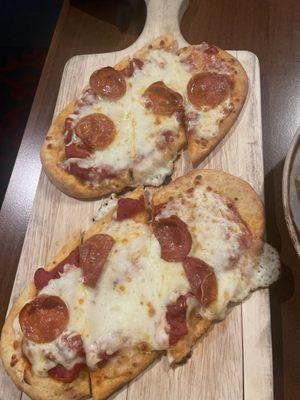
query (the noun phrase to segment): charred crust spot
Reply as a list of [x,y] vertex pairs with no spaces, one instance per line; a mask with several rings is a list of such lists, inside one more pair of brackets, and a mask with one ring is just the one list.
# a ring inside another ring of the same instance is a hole
[[53,147],[53,146],[50,142],[47,146],[48,149],[52,149]]
[[52,138],[51,136],[46,136],[46,140],[48,141],[53,139]]
[[13,343],[13,348],[16,349],[19,347],[20,343],[19,341],[15,340]]
[[220,119],[220,124],[222,124],[224,120],[222,119]]
[[148,49],[152,49],[154,47],[151,45],[152,44],[148,45]]
[[132,367],[136,368],[138,365],[138,363],[134,362],[132,363]]
[[164,40],[160,40],[160,46],[164,46],[165,45],[165,41]]
[[169,197],[169,201],[171,201],[175,198],[172,196],[171,196]]
[[212,188],[209,186],[208,185],[206,189],[208,189],[206,190],[210,192],[211,190],[212,192]]
[[237,201],[239,200],[238,197],[235,197],[234,200]]
[[194,189],[193,187],[190,188],[186,191],[189,193],[193,193]]
[[17,363],[18,362],[18,358],[17,358],[16,354],[13,354],[11,358],[10,365],[10,367],[14,367]]
[[200,174],[196,176],[194,180],[194,182],[196,185],[199,184],[197,185],[201,184],[202,178],[202,174],[201,176]]

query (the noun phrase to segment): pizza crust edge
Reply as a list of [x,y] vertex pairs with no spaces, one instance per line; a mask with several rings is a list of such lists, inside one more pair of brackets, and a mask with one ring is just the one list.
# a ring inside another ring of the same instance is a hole
[[[210,139],[204,140],[202,141],[193,135],[188,136],[188,150],[193,166],[195,167],[207,157],[211,152],[224,138],[229,132],[238,118],[247,97],[248,89],[248,78],[246,73],[240,62],[226,51],[218,48],[222,58],[232,66],[236,72],[234,76],[234,88],[231,94],[231,102],[234,106],[234,110],[229,113],[220,123],[219,127],[218,134]],[[192,50],[192,46],[190,46],[189,50]]]
[[[75,101],[72,101],[60,112],[53,122],[48,132],[41,148],[40,156],[44,171],[52,183],[60,190],[67,195],[80,199],[95,199],[113,193],[119,193],[123,191],[127,188],[134,188],[134,184],[129,170],[119,173],[117,177],[105,179],[97,188],[75,176],[67,172],[62,168],[58,164],[65,159],[64,146],[64,123],[67,116],[74,112],[75,108]],[[172,47],[174,43],[173,36],[170,34],[159,37],[133,54],[132,58],[144,58],[153,49],[168,49]],[[181,128],[178,135],[174,140],[172,144],[165,152],[165,158],[173,159],[180,151],[186,143],[186,137],[183,128]],[[129,58],[125,58],[115,65],[114,69],[121,70],[125,68],[129,65]]]
[[[1,354],[5,368],[18,387],[36,400],[46,400],[45,393],[56,391],[58,397],[52,397],[58,400],[80,399],[90,394],[90,383],[94,400],[101,400],[106,398],[138,375],[154,361],[163,354],[157,351],[142,352],[134,349],[129,356],[121,353],[110,360],[104,366],[93,372],[83,371],[77,379],[70,384],[65,384],[50,378],[31,377],[32,384],[28,385],[23,379],[24,375],[25,362],[23,357],[15,367],[10,366],[11,357],[15,352],[13,345],[15,338],[13,327],[13,321],[26,301],[35,296],[36,290],[33,284],[30,284],[22,293],[11,310],[3,328],[0,346]],[[240,216],[253,234],[254,240],[250,253],[254,256],[260,254],[262,246],[262,240],[264,232],[264,214],[263,205],[259,197],[251,186],[241,179],[221,171],[205,169],[192,171],[184,176],[157,190],[153,197],[153,205],[161,203],[193,186],[196,180],[210,187],[215,191],[232,201]],[[189,355],[194,345],[213,323],[211,321],[200,319],[191,314],[188,322],[190,329],[189,334],[182,338],[170,350],[175,362],[179,363]],[[47,265],[46,269],[51,269],[67,256],[80,242],[79,236],[73,242],[65,247],[52,262]],[[106,216],[95,223],[84,235],[85,239],[100,231],[103,223],[111,218],[112,210]],[[140,187],[125,197],[138,198],[144,190]],[[145,219],[145,215],[140,215],[136,217],[141,222]],[[122,370],[120,374],[118,366],[121,362]],[[73,397],[68,397],[71,392]],[[71,389],[66,391],[67,386]]]

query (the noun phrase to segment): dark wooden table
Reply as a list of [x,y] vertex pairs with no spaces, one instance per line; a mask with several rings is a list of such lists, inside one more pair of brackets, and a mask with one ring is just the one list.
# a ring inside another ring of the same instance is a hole
[[[224,49],[250,50],[258,56],[261,66],[263,134],[264,153],[265,195],[268,241],[280,251],[283,267],[282,278],[271,290],[272,331],[273,343],[275,400],[296,400],[300,398],[300,263],[290,241],[284,219],[281,196],[281,182],[284,159],[293,136],[300,123],[300,0],[192,0],[180,24],[183,35],[189,43],[198,43],[204,40],[217,44]],[[73,55],[113,51],[125,48],[135,41],[142,30],[146,15],[146,9],[142,0],[74,1],[63,5],[52,40],[19,152],[0,214],[0,281],[1,327],[4,319],[28,221],[31,211],[40,172],[39,149],[52,117],[64,64]]]

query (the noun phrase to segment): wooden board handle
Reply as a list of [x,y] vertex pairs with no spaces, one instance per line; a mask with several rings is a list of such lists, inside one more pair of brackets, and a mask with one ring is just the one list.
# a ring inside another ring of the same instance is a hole
[[145,43],[154,38],[161,35],[169,32],[173,33],[175,38],[180,40],[182,43],[186,43],[180,31],[180,22],[183,15],[188,6],[189,0],[145,0],[147,8],[147,13],[146,22],[143,30],[140,36],[137,41],[142,41]]

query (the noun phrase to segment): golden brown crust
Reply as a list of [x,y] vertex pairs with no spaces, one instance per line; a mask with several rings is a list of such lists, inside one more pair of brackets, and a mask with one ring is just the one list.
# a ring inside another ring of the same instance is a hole
[[247,225],[253,236],[262,240],[264,232],[264,208],[261,200],[252,187],[246,181],[220,170],[204,169],[196,169],[177,179],[166,186],[161,188],[154,193],[153,198],[153,206],[167,201],[171,197],[175,197],[196,184],[200,184],[208,186],[214,191],[222,196],[224,196],[230,200],[236,209],[242,219]]
[[[142,182],[142,175],[136,171],[133,178],[129,171],[123,171],[115,178],[106,179],[101,183],[99,187],[95,187],[83,180],[67,172],[59,166],[59,163],[64,160],[64,152],[63,129],[65,118],[75,110],[75,102],[71,102],[58,116],[54,121],[47,135],[41,150],[41,160],[45,171],[50,180],[62,191],[70,196],[82,199],[92,199],[107,195],[114,192],[119,193],[128,188],[136,186],[135,182]],[[201,139],[194,133],[190,134],[187,142],[185,133],[183,128],[180,128],[178,134],[172,143],[164,151],[164,159],[172,160],[177,156],[179,151],[187,144],[190,157],[194,167],[205,158],[226,135],[236,120],[241,110],[247,95],[248,87],[248,81],[246,73],[240,63],[232,56],[224,50],[219,49],[219,55],[230,68],[234,82],[234,87],[231,93],[231,102],[233,107],[220,123],[217,135],[209,139]],[[162,49],[171,50],[174,46],[174,40],[172,34],[168,34],[157,38],[152,42],[142,48],[133,55],[133,58],[144,60],[153,49]],[[130,58],[125,58],[118,63],[115,67],[118,71],[128,67]],[[188,46],[181,51],[187,56],[193,50],[194,46]]]
[[[92,186],[87,182],[69,173],[58,165],[65,159],[64,142],[64,125],[66,117],[75,111],[75,101],[71,101],[55,119],[50,128],[41,149],[41,161],[45,172],[52,183],[60,190],[69,196],[81,199],[95,199],[113,193],[119,193],[128,188],[136,186],[129,171],[120,172],[116,178],[110,178],[106,179],[97,187]],[[172,47],[174,41],[173,36],[169,34],[158,38],[148,45],[144,47],[134,54],[133,57],[143,59],[151,49],[168,49]],[[183,129],[180,129],[177,136],[169,147],[164,151],[164,159],[168,159],[172,160],[186,143],[186,137]],[[116,65],[114,69],[121,70],[125,68],[129,65],[129,58],[125,58]],[[137,173],[134,180],[139,181],[140,177]]]
[[[209,186],[213,190],[231,201],[242,219],[244,220],[255,239],[252,248],[254,254],[259,254],[260,246],[264,231],[264,220],[263,207],[261,201],[249,184],[238,178],[221,171],[200,169],[192,171],[186,175],[157,190],[153,197],[153,206],[167,201],[172,195],[174,197],[197,184]],[[26,378],[30,385],[24,381],[25,362],[21,355],[21,346],[14,348],[15,336],[12,323],[26,301],[35,296],[36,291],[33,283],[23,292],[10,312],[3,329],[1,341],[1,355],[6,369],[18,387],[30,395],[33,399],[42,400],[48,398],[45,394],[56,392],[56,399],[76,399],[89,394],[88,376],[84,371],[74,383],[67,385],[49,378],[38,378],[27,371]],[[106,398],[136,376],[156,359],[161,356],[161,352],[153,351],[143,351],[138,348],[132,348],[115,356],[97,370],[90,373],[92,391],[94,400],[98,400]],[[190,352],[192,347],[210,326],[211,322],[197,317],[193,313],[188,317],[189,334],[182,338],[170,349],[170,353],[176,363],[181,362]],[[81,241],[79,234],[72,242],[61,251],[54,261],[48,264],[47,269],[51,269],[68,255]],[[104,224],[112,218],[113,209],[108,214],[94,224],[84,235],[84,240],[101,231]],[[136,222],[147,223],[147,210],[136,217]],[[133,192],[127,197],[137,198],[144,192],[140,186]],[[18,360],[14,366],[9,366],[15,353]]]
[[[219,55],[230,68],[232,77],[234,81],[234,86],[231,92],[231,102],[233,106],[232,110],[223,119],[220,123],[217,135],[209,139],[200,139],[195,133],[190,134],[188,138],[188,150],[193,166],[195,167],[206,158],[206,157],[217,145],[225,136],[229,131],[237,119],[244,104],[248,90],[248,80],[247,75],[244,69],[237,59],[232,56],[227,52],[219,48],[218,47]],[[193,46],[189,46],[184,50],[186,55],[193,50]]]
[[[167,202],[170,198],[175,198],[182,193],[198,184],[208,187],[217,193],[229,199],[242,219],[247,225],[253,236],[252,247],[247,251],[253,256],[260,254],[262,248],[264,231],[264,208],[261,200],[252,187],[246,181],[222,171],[206,169],[196,169],[170,183],[169,185],[161,188],[154,193],[152,201],[153,206]],[[189,334],[180,339],[170,350],[171,355],[176,363],[181,362],[190,352],[192,347],[196,342],[205,332],[213,322],[202,319],[198,319],[195,315],[191,315],[189,319]]]
[[23,291],[10,311],[2,330],[0,346],[1,358],[6,371],[13,380],[18,388],[23,391],[35,400],[44,400],[50,398],[54,400],[76,400],[88,398],[90,395],[90,388],[88,372],[86,370],[80,373],[79,377],[71,383],[67,384],[58,381],[49,377],[42,378],[32,374],[29,367],[28,363],[22,355],[21,348],[21,343],[18,339],[13,328],[13,323],[25,303],[36,295],[36,289],[33,282]]
[[93,400],[100,400],[105,399],[138,375],[154,361],[160,357],[162,353],[157,351],[147,352],[142,352],[136,349],[131,349],[129,353],[121,354],[114,357],[103,366],[94,372],[90,372]]
[[95,187],[75,176],[69,173],[59,166],[59,163],[65,160],[63,128],[66,117],[72,113],[75,109],[75,102],[73,101],[56,117],[50,129],[42,146],[40,155],[44,170],[48,177],[55,186],[67,195],[82,199],[93,199],[115,192],[119,192],[123,190],[128,186],[131,186],[132,183],[129,171],[126,171],[119,174],[117,178],[112,178],[105,180],[101,186]]

